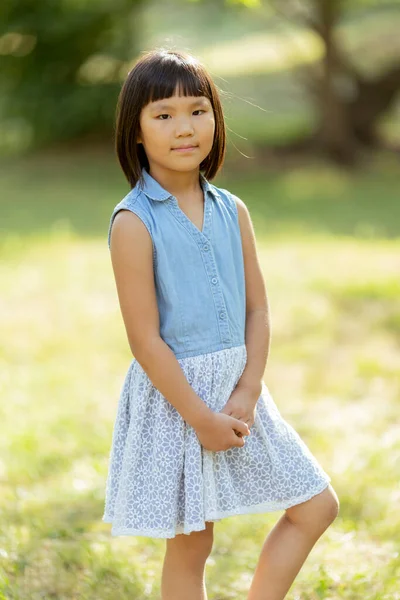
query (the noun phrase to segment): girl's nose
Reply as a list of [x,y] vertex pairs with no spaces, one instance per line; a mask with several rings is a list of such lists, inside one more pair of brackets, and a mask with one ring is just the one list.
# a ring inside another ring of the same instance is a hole
[[189,133],[193,133],[194,129],[192,124],[190,121],[186,120],[177,121],[176,130],[177,135],[180,135]]

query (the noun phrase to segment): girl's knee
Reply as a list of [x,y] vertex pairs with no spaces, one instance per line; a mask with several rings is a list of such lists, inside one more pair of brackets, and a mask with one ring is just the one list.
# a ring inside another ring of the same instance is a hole
[[336,493],[330,483],[324,490],[307,501],[286,509],[285,514],[289,521],[300,526],[310,527],[315,526],[326,528],[335,520],[339,513],[340,504]]
[[326,519],[329,524],[333,522],[339,514],[340,506],[339,500],[337,495],[333,487],[329,484],[322,492],[319,496],[321,496],[322,507],[322,511]]
[[173,538],[167,539],[167,552],[179,555],[181,559],[191,563],[205,562],[212,550],[213,542],[213,522],[206,522],[206,529],[199,531],[193,532],[189,535],[185,534],[178,534]]

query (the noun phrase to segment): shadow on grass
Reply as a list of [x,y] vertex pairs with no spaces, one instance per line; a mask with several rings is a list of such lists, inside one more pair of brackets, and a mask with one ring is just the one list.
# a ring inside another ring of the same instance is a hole
[[[213,183],[219,187],[226,188],[241,197],[248,206],[258,235],[269,238],[283,236],[315,234],[367,238],[394,238],[400,236],[400,203],[398,199],[398,161],[390,156],[377,158],[374,164],[353,174],[324,164],[306,164],[302,167],[287,168],[279,172],[267,172],[268,165],[255,168],[251,160],[243,159],[243,165],[229,171],[228,164]],[[112,209],[129,191],[129,186],[125,180],[111,149],[34,155],[0,165],[0,179],[3,192],[0,207],[2,218],[0,228],[1,233],[22,235],[45,234],[54,229],[63,228],[69,229],[80,235],[106,238]]]

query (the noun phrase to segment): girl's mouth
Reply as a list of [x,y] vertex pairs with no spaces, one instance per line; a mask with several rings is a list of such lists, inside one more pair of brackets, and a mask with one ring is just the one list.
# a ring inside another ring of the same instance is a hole
[[196,149],[198,147],[196,146],[189,146],[191,147],[173,148],[173,151],[180,152],[190,152]]

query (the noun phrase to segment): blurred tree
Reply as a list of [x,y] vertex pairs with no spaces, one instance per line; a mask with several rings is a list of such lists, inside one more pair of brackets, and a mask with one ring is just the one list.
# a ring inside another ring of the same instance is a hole
[[[324,48],[324,55],[320,64],[306,65],[301,69],[306,76],[303,80],[316,109],[316,127],[311,139],[304,140],[303,147],[310,143],[336,161],[340,163],[350,164],[356,161],[360,149],[365,146],[374,147],[382,143],[377,132],[377,122],[393,105],[400,88],[400,47],[391,63],[373,73],[366,74],[353,62],[351,54],[344,49],[343,38],[338,33],[339,27],[348,16],[354,17],[358,10],[360,16],[367,10],[381,11],[390,8],[400,8],[400,0],[387,1],[383,0],[265,0],[280,15],[301,26],[311,29],[320,39]],[[262,0],[221,0],[228,4],[243,4],[252,7],[259,5]],[[373,52],[380,53],[385,31],[380,31],[380,44],[374,40]]]
[[[360,145],[375,146],[380,143],[376,128],[377,121],[391,107],[400,88],[400,52],[395,63],[379,74],[366,76],[355,65],[350,56],[342,46],[341,39],[337,32],[337,28],[349,10],[363,9],[367,6],[381,8],[385,3],[368,0],[279,0],[279,10],[312,29],[321,39],[325,48],[325,52],[321,68],[309,71],[308,86],[318,110],[317,126],[314,139],[320,147],[338,162],[351,163],[355,161]],[[391,4],[400,7],[398,1]]]
[[127,63],[137,50],[135,43],[138,26],[138,8],[144,0],[52,0],[7,0],[0,4],[0,55],[1,59],[0,82],[2,93],[0,100],[1,131],[3,140],[17,136],[17,130],[28,132],[29,145],[41,145],[53,140],[72,139],[89,133],[108,134],[112,132],[116,100]]

